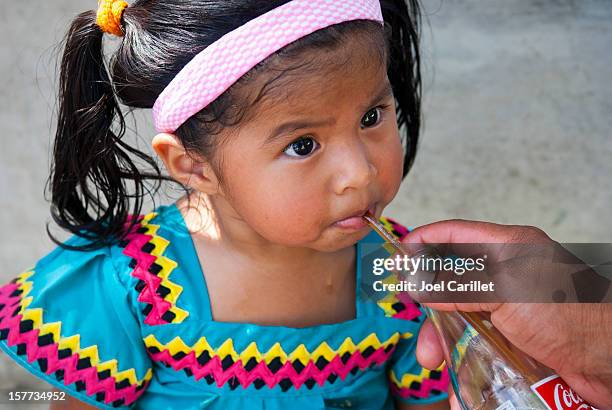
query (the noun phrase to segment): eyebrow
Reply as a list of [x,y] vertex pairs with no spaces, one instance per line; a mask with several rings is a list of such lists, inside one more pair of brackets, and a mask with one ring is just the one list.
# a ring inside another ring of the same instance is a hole
[[[332,125],[336,122],[335,118],[329,118],[324,120],[315,122],[304,119],[297,120],[284,123],[278,126],[274,129],[263,143],[262,147],[273,144],[277,140],[281,139],[287,134],[305,128],[313,128]],[[386,80],[383,86],[374,96],[366,106],[370,107],[378,103],[393,92],[391,84]]]

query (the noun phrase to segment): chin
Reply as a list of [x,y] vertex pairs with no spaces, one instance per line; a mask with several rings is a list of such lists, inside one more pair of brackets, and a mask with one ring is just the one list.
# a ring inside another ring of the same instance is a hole
[[350,232],[344,232],[339,234],[333,235],[336,237],[329,241],[330,245],[329,251],[335,251],[347,248],[353,246],[368,235],[371,230],[369,227],[367,227],[358,231]]

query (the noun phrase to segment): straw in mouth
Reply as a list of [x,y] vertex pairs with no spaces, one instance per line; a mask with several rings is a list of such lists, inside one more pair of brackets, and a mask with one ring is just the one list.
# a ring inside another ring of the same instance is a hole
[[377,232],[385,241],[391,245],[398,251],[403,254],[405,253],[396,237],[385,228],[376,218],[370,211],[367,211],[362,218],[367,222],[369,226]]

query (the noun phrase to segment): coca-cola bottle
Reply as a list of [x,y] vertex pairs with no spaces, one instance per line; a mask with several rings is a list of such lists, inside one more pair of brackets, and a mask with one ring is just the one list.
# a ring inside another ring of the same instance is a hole
[[595,410],[569,387],[554,371],[532,359],[510,344],[492,324],[485,313],[466,313],[439,311],[425,308],[428,316],[433,322],[444,349],[446,362],[454,390],[461,406],[465,410]]

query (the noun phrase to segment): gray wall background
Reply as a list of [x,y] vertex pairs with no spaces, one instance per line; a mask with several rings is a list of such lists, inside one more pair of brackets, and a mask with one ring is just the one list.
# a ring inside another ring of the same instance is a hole
[[[384,213],[414,227],[441,219],[460,218],[539,226],[559,242],[612,242],[612,188],[612,2],[604,0],[423,0],[426,16],[423,36],[424,112],[425,125],[416,164],[393,204]],[[46,235],[44,225],[50,218],[48,205],[43,196],[54,129],[54,113],[56,82],[54,48],[66,31],[70,20],[79,12],[96,7],[96,0],[30,0],[12,3],[0,12],[0,125],[2,146],[0,153],[0,223],[3,228],[0,251],[2,282],[12,278],[54,247]],[[0,368],[0,390],[19,390],[30,386],[31,377],[3,364]],[[147,148],[154,134],[148,110],[136,114],[133,126],[138,128],[140,148]],[[161,197],[159,202],[168,203],[176,197]],[[16,407],[1,398],[0,406]]]

